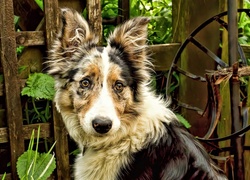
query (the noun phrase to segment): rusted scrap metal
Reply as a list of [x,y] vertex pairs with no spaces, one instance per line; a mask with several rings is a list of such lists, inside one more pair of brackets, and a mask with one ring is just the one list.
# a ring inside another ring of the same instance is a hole
[[[217,81],[216,79],[215,85],[220,84],[224,81],[226,81],[226,82],[232,77],[233,73],[233,68],[231,67],[227,68],[219,69],[215,71],[208,70],[206,74],[210,76],[216,77]],[[238,70],[238,77],[250,76],[250,66],[246,66],[242,67],[239,67]]]
[[[235,137],[244,135],[249,129],[250,131],[250,125],[247,124],[248,116],[248,107],[246,107],[246,102],[242,101],[240,109],[241,109],[241,116],[243,119],[243,128],[229,135],[224,137],[218,138],[209,139],[213,133],[218,123],[222,107],[222,100],[220,95],[219,86],[222,82],[229,82],[229,80],[233,75],[233,67],[230,67],[216,70],[216,71],[211,70],[206,72],[206,78],[208,85],[208,101],[207,106],[203,114],[207,114],[206,113],[210,114],[211,120],[210,126],[208,131],[204,137],[202,138],[196,138],[202,141],[207,142],[224,141],[229,139],[236,138]],[[246,66],[242,67],[238,67],[238,78],[250,75],[250,66]]]
[[206,75],[207,82],[208,96],[208,100],[207,105],[205,109],[204,114],[209,113],[207,114],[211,117],[211,121],[210,126],[207,132],[204,137],[204,139],[206,139],[210,138],[214,131],[215,130],[220,118],[220,116],[222,109],[222,99],[220,93],[220,88],[218,84],[216,84],[216,77],[212,75],[213,76]]

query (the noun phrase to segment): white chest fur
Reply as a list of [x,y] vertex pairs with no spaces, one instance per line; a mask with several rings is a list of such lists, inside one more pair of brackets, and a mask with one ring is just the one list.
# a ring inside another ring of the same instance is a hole
[[129,163],[129,157],[128,153],[119,154],[117,150],[103,152],[105,151],[98,151],[88,150],[84,153],[83,157],[81,154],[76,160],[76,162],[74,166],[75,170],[75,174],[74,175],[76,180],[113,180],[117,179],[117,178],[120,168]]

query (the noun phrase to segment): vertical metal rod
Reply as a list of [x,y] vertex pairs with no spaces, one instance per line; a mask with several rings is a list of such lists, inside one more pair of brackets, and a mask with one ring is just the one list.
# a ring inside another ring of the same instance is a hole
[[[228,0],[228,26],[229,54],[229,63],[233,68],[233,75],[230,81],[230,87],[231,105],[232,127],[232,131],[234,132],[240,130],[242,127],[242,122],[240,116],[240,86],[238,74],[237,45],[238,37],[237,16],[237,1],[235,0]],[[234,177],[239,180],[244,180],[244,168],[243,149],[243,145],[242,138],[238,137],[234,139],[233,138],[231,143],[233,148],[234,158]]]

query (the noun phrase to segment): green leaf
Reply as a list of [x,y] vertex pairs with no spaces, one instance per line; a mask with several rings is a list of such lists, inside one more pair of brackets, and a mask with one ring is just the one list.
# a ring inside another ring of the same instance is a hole
[[28,148],[28,150],[23,153],[18,159],[17,164],[17,171],[18,175],[21,180],[28,180],[32,179],[39,180],[46,180],[52,173],[56,167],[56,162],[54,156],[55,155],[50,154],[52,150],[55,145],[55,142],[52,146],[48,152],[40,154],[38,151],[39,138],[40,134],[40,125],[37,132],[37,139],[35,152],[34,150],[32,150],[34,146],[34,131],[33,129]]
[[25,47],[23,46],[18,46],[16,49],[17,55],[21,55]]
[[14,14],[14,24],[16,25],[18,22],[20,18],[19,16],[15,16]]
[[44,10],[43,4],[43,0],[35,0],[35,1],[42,11]]
[[40,154],[37,160],[37,164],[34,173],[34,179],[45,180],[50,176],[56,167],[56,162],[54,156],[54,155],[46,153],[42,153],[44,154]]
[[[52,173],[56,167],[56,162],[53,154],[43,153],[41,154],[37,152],[32,150],[28,150],[22,154],[18,159],[17,163],[17,167],[18,175],[20,179],[35,179],[46,180]],[[28,161],[29,157],[30,156],[32,157],[30,161]],[[34,171],[30,170],[34,168],[35,167]],[[35,158],[36,156],[36,160]]]
[[[177,73],[175,72],[174,71],[172,75],[173,77],[173,82],[171,83],[169,88],[168,91],[169,94],[173,92],[175,89],[179,87],[180,83],[180,79]],[[164,76],[167,77],[167,74]]]
[[20,179],[30,179],[28,178],[23,178],[26,177],[31,176],[31,171],[30,171],[32,164],[33,161],[28,158],[30,157],[34,157],[35,155],[35,151],[31,150],[29,150],[25,151],[18,159],[17,164],[17,172]]
[[2,177],[2,180],[5,180],[6,174],[6,172],[5,172]]
[[21,66],[18,68],[18,72],[19,74],[28,68],[27,67],[27,66]]
[[53,100],[54,94],[55,94],[54,83],[54,79],[50,76],[46,74],[40,73],[33,73],[35,74],[31,74],[27,80],[26,84],[27,86],[23,88],[21,94],[22,96],[26,95],[37,99],[44,99]]
[[190,128],[191,126],[187,120],[181,115],[180,114],[176,114],[176,115],[178,119],[186,128]]

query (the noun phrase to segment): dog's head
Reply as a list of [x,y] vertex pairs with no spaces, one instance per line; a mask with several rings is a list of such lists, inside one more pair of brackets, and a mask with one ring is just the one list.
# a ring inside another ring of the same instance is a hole
[[88,24],[76,11],[68,9],[62,9],[60,17],[61,22],[57,38],[50,53],[49,69],[48,73],[54,76],[56,83],[56,91],[55,101],[58,109],[62,114],[67,128],[75,128],[82,129],[84,133],[96,136],[103,136],[118,133],[122,126],[128,126],[135,120],[138,113],[135,107],[140,103],[141,99],[140,93],[149,79],[148,64],[146,53],[147,26],[149,19],[144,17],[140,17],[132,19],[117,27],[109,37],[107,46],[103,48],[97,47],[98,39],[90,29]]

